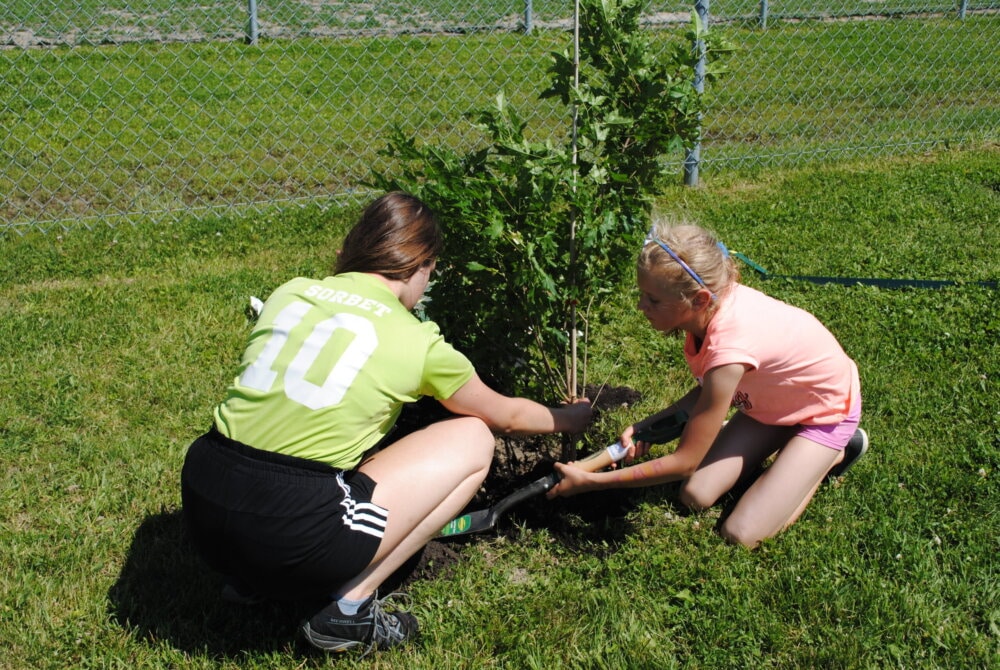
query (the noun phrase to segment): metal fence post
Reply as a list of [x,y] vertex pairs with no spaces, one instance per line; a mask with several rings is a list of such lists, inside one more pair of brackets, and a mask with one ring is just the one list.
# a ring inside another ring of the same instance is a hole
[[248,44],[254,45],[258,45],[259,28],[259,24],[257,8],[257,0],[248,0],[248,16],[249,14],[247,40]]
[[959,13],[959,18],[963,20],[965,19],[968,5],[968,0],[961,0],[960,4]]
[[533,27],[533,4],[532,0],[525,0],[524,23],[524,30],[525,34],[531,34]]
[[[697,186],[699,181],[699,167],[701,160],[701,143],[699,139],[692,148],[687,151],[684,162],[684,185],[689,186]],[[706,58],[704,41],[699,38],[694,45],[699,58],[696,67],[694,84],[696,91],[701,95],[704,91],[705,65]],[[704,29],[708,29],[709,13],[709,0],[695,0],[695,9]],[[699,134],[700,132],[700,121],[701,115],[699,112]]]
[[768,17],[769,7],[768,0],[761,0],[760,5],[760,9],[759,20],[760,28],[766,30]]

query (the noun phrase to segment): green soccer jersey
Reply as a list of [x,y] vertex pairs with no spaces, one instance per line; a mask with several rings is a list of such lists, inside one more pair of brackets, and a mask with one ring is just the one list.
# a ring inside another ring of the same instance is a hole
[[387,434],[397,419],[404,404],[427,395],[446,400],[475,375],[469,360],[444,341],[435,323],[421,322],[404,307],[384,283],[374,277],[358,273],[348,273],[320,280],[296,278],[281,286],[269,298],[251,335],[237,376],[215,411],[215,424],[222,434],[255,448],[320,461],[342,469],[354,468],[364,453]]

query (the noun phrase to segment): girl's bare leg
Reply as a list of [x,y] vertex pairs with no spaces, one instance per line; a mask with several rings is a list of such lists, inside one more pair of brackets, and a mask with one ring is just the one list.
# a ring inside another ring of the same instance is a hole
[[724,427],[695,473],[683,484],[680,494],[681,503],[694,510],[702,510],[710,508],[725,494],[738,484],[757,474],[761,465],[768,457],[787,443],[795,433],[795,428],[765,425],[741,413],[736,413]]
[[751,547],[774,535],[795,522],[812,498],[824,477],[833,465],[843,458],[843,452],[816,443],[801,437],[794,437],[780,451],[776,459],[749,488],[723,523],[720,534],[729,541]]

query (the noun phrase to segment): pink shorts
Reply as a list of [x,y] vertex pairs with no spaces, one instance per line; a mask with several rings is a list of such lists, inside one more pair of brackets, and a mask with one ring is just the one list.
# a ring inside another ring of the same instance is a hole
[[841,451],[848,443],[858,427],[861,415],[861,399],[859,395],[854,401],[848,416],[841,423],[826,425],[802,425],[796,435],[830,448]]

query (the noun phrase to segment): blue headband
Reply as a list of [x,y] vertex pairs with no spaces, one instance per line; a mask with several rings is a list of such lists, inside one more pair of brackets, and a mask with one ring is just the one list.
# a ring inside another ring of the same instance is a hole
[[[716,294],[707,285],[701,277],[664,242],[655,235],[655,228],[651,228],[644,242],[644,246],[650,243],[655,243],[661,248],[684,269],[697,284],[709,291],[713,300],[717,299]],[[729,251],[720,240],[717,245],[724,257],[729,257]]]

